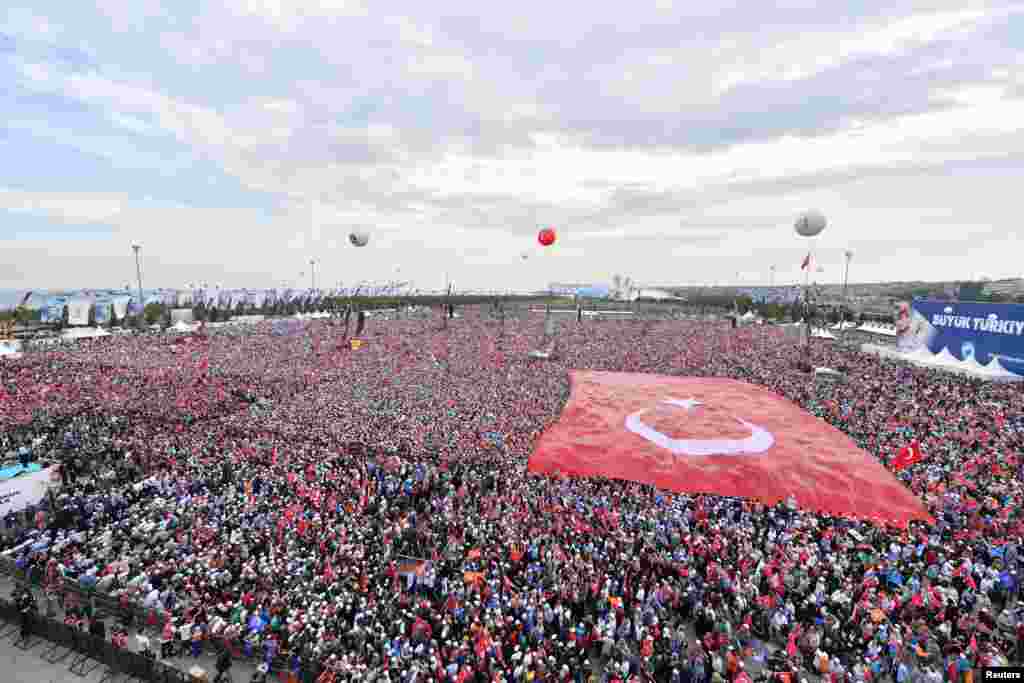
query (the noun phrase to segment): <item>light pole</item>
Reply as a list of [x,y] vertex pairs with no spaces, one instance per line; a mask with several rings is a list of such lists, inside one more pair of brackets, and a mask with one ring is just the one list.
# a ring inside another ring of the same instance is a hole
[[775,277],[776,269],[776,265],[770,265],[770,288],[774,288]]
[[140,254],[141,246],[137,243],[132,243],[131,247],[134,253],[137,275],[137,279],[139,302],[140,309],[143,313],[140,313],[140,320],[143,320],[144,307],[144,303],[142,291],[142,285],[140,259]]
[[316,289],[316,279],[315,281],[316,274],[315,270],[316,264],[316,259],[310,259],[309,263],[311,267],[311,289],[314,290]]
[[849,266],[853,256],[852,250],[847,250],[844,252],[845,262],[845,266],[843,288],[843,299],[845,304],[847,296],[848,279],[849,271]]
[[844,251],[845,264],[843,286],[842,296],[843,308],[843,314],[841,317],[841,329],[845,329],[846,316],[847,308],[849,307],[847,295],[849,268],[853,255],[853,251],[848,249]]

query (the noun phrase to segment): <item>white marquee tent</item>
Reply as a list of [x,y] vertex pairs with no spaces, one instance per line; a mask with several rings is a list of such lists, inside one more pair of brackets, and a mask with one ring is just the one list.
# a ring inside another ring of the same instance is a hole
[[891,359],[908,362],[915,365],[953,372],[991,381],[1009,382],[1022,381],[1024,377],[1015,374],[1005,369],[997,358],[993,358],[987,365],[982,365],[972,358],[966,361],[960,361],[945,347],[937,354],[933,354],[923,347],[907,352],[901,351],[893,347],[883,346],[872,344],[864,344],[860,347],[863,352]]

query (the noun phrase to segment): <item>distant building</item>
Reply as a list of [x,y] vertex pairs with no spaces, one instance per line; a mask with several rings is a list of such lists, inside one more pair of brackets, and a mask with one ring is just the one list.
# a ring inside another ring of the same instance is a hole
[[674,295],[664,290],[658,289],[642,288],[633,290],[629,298],[634,301],[640,299],[644,299],[662,301],[681,301],[686,299]]
[[604,299],[610,298],[611,294],[610,288],[605,286],[594,286],[576,289],[573,293],[575,297],[581,298]]
[[985,295],[990,295],[1015,296],[1024,294],[1024,279],[1009,279],[984,283],[981,292]]
[[984,283],[978,282],[971,282],[967,283],[961,283],[959,286],[958,299],[965,301],[972,301],[981,298],[983,294]]
[[741,296],[747,296],[755,303],[761,304],[768,303],[788,304],[798,300],[801,290],[798,286],[780,286],[778,287],[751,287],[738,290],[737,294]]
[[578,290],[585,289],[592,289],[596,286],[591,283],[550,283],[548,286],[548,293],[557,296],[570,296],[575,294]]

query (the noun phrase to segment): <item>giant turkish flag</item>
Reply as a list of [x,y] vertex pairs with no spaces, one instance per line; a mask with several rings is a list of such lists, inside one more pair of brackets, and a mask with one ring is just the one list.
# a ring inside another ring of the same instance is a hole
[[712,378],[686,378],[627,373],[573,371],[572,395],[559,421],[542,436],[529,460],[529,470],[535,473],[601,477],[641,482],[672,491],[752,498],[773,504],[794,494],[800,507],[825,513],[902,525],[911,520],[933,521],[921,502],[876,460],[838,430],[767,389],[736,380]]

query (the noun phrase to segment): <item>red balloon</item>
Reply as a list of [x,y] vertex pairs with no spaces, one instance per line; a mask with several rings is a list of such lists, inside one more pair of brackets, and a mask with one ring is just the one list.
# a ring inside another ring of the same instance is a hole
[[545,228],[540,231],[538,235],[538,241],[543,247],[551,246],[556,240],[556,234],[554,230],[550,228]]

